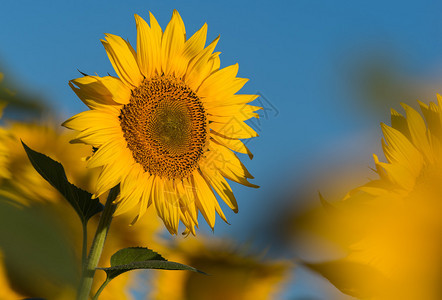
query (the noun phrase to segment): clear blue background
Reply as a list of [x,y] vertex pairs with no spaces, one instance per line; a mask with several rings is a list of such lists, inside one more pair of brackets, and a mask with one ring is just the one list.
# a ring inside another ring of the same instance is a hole
[[[168,22],[173,9],[177,9],[183,18],[189,36],[207,22],[208,26],[208,41],[222,34],[217,50],[221,52],[221,65],[226,66],[238,62],[240,66],[239,76],[250,78],[242,93],[260,93],[265,96],[264,106],[268,109],[259,126],[260,137],[248,143],[256,158],[246,164],[257,179],[253,181],[262,187],[258,190],[234,186],[240,206],[240,214],[227,213],[231,226],[225,225],[218,221],[214,236],[231,236],[240,241],[260,240],[261,232],[271,220],[268,216],[277,217],[286,201],[302,201],[295,195],[316,195],[316,191],[321,188],[321,181],[310,182],[322,174],[337,175],[342,164],[351,164],[351,168],[368,171],[372,152],[379,152],[378,141],[380,137],[379,122],[388,120],[388,106],[399,107],[398,103],[405,100],[392,97],[391,102],[376,106],[379,110],[373,110],[364,95],[358,93],[355,79],[358,75],[360,63],[370,66],[370,59],[379,56],[396,67],[394,71],[404,83],[411,82],[425,88],[424,102],[435,99],[432,95],[438,92],[442,76],[442,25],[440,21],[442,1],[364,1],[360,0],[338,1],[226,1],[112,1],[3,1],[0,7],[0,62],[7,74],[29,88],[29,93],[42,96],[59,112],[61,120],[86,109],[67,84],[69,80],[81,76],[76,69],[89,74],[105,75],[114,72],[99,40],[107,33],[120,35],[136,45],[136,30],[133,14],[137,13],[148,20],[148,11],[153,12],[163,29]],[[302,296],[318,296],[322,299],[329,299],[316,288],[312,275],[301,271],[291,287],[283,296],[284,300]],[[265,246],[266,240],[262,238],[258,245]],[[208,225],[201,230],[208,233]]]

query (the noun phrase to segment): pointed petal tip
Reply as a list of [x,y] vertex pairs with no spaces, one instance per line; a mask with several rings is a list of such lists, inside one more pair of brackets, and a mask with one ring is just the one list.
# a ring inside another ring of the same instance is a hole
[[130,226],[131,226],[135,225],[139,218],[139,215],[137,215],[132,221],[129,225]]
[[80,139],[75,138],[75,139],[70,140],[69,143],[72,144],[76,144],[85,143]]
[[134,17],[137,25],[141,22],[145,21],[140,15],[136,14],[134,14]]
[[393,114],[391,115],[395,114],[399,114],[394,108],[390,108],[390,114]]
[[400,103],[400,105],[405,109],[403,110],[407,110],[405,111],[412,109],[413,111],[413,108],[407,104],[403,102]]
[[250,183],[250,187],[255,188],[260,188],[260,186]]

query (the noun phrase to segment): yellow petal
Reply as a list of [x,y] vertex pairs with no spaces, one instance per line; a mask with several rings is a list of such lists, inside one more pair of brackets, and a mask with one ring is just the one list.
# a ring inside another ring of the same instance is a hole
[[132,88],[139,86],[139,85],[143,78],[137,63],[136,56],[134,56],[135,51],[133,49],[127,42],[120,37],[115,35],[110,34],[106,34],[106,39],[101,41],[115,70],[118,75],[123,82],[128,86]]
[[111,139],[115,139],[124,138],[122,133],[121,128],[115,127],[113,128],[109,128],[104,130],[102,129],[89,128],[82,131],[76,135],[75,139],[72,140],[71,143],[83,143],[91,145],[97,148],[106,143]]
[[254,112],[263,108],[255,106],[244,104],[246,105],[236,105],[215,107],[211,107],[206,110],[209,116],[209,120],[221,123],[227,123],[234,118],[238,121],[243,121],[247,120],[251,118],[259,118],[259,114]]
[[73,116],[61,124],[64,127],[78,131],[82,131],[90,128],[94,128],[98,130],[111,128],[118,127],[119,125],[118,117],[110,113],[97,110],[88,110],[90,111],[85,111]]
[[160,64],[159,66],[161,44],[160,44],[158,39],[154,38],[152,31],[148,24],[139,15],[135,15],[136,24],[137,28],[137,59],[139,67],[141,72],[146,78],[150,78],[156,75],[160,68]]
[[410,133],[409,131],[407,122],[405,117],[403,116],[395,110],[393,109],[391,109],[391,121],[392,127],[396,129],[402,133],[408,138],[411,139]]
[[400,164],[391,164],[379,162],[378,165],[384,169],[386,174],[391,182],[398,185],[404,189],[409,190],[413,189],[416,179],[415,175],[411,171],[408,167]]
[[251,152],[245,145],[241,140],[235,139],[228,139],[215,134],[210,137],[222,145],[232,150],[240,153],[247,154],[251,160],[253,158],[253,154]]
[[236,94],[223,99],[214,98],[209,101],[206,101],[205,106],[207,109],[211,109],[213,107],[227,106],[234,105],[244,105],[255,100],[259,95]]
[[212,191],[204,179],[198,171],[192,173],[192,180],[195,187],[196,197],[195,196],[196,203],[198,208],[201,212],[206,221],[213,230],[215,223],[215,206],[214,202],[217,201]]
[[406,111],[408,128],[410,132],[411,140],[416,148],[420,150],[424,155],[427,160],[432,163],[433,159],[427,135],[427,128],[425,123],[420,114],[415,110],[409,106],[402,103],[402,105]]
[[116,209],[114,213],[113,214],[114,217],[124,214],[128,212],[135,207],[138,203],[132,199],[128,198],[124,198],[120,193],[114,202],[115,205],[116,203]]
[[213,65],[208,63],[217,44],[219,40],[219,36],[202,51],[193,58],[189,63],[184,80],[185,82],[192,90],[197,91],[203,81],[210,75],[212,71]]
[[245,139],[259,136],[250,126],[243,122],[233,118],[231,121],[225,124],[223,123],[218,123],[214,122],[209,124],[210,129],[216,134],[220,135],[225,138],[238,139]]
[[97,180],[96,185],[96,191],[94,195],[95,198],[98,197],[120,183],[122,178],[127,175],[132,165],[131,159],[133,163],[133,158],[129,157],[124,153],[118,157],[114,162],[115,163],[108,164],[103,167],[101,172]]
[[383,133],[385,138],[385,143],[382,139],[384,153],[388,161],[391,163],[399,164],[403,166],[407,166],[413,174],[417,177],[422,167],[422,156],[419,152],[413,145],[402,133],[397,130],[382,123],[381,125]]
[[165,180],[156,176],[154,180],[154,185],[153,189],[154,201],[157,212],[160,217],[163,221],[166,227],[171,234],[177,234],[178,228],[179,218],[179,214],[178,205],[174,205],[174,199],[171,199],[174,193],[173,189],[169,180]]
[[216,52],[212,54],[208,62],[210,65],[211,63],[211,72],[209,73],[212,73],[220,69],[220,60],[219,55],[222,53],[220,52]]
[[186,41],[184,47],[183,56],[188,60],[192,59],[194,57],[201,52],[204,48],[206,40],[207,32],[207,24],[205,23],[193,36]]
[[187,65],[183,57],[183,53],[185,40],[185,29],[184,24],[178,12],[174,10],[171,20],[165,30],[162,39],[162,69],[165,75],[171,74],[174,75],[178,78],[182,77],[187,67]]
[[163,33],[161,28],[159,24],[154,16],[151,12],[149,12],[150,24],[151,25],[150,27],[152,31],[152,34],[153,38],[158,45],[161,45],[161,42]]
[[152,176],[145,172],[143,172],[140,177],[138,183],[141,184],[142,195],[134,195],[135,199],[133,200],[138,200],[139,202],[140,207],[139,208],[139,212],[135,219],[132,221],[132,225],[136,223],[145,213],[147,209],[152,203],[152,198],[153,184],[154,176]]
[[92,156],[87,163],[87,167],[90,168],[100,167],[101,166],[112,163],[124,153],[131,155],[125,151],[127,149],[126,145],[128,145],[124,139],[112,139],[106,143],[99,147],[99,148]]
[[238,212],[238,205],[235,197],[232,191],[230,186],[221,174],[216,170],[208,168],[201,168],[204,178],[209,182],[212,187],[225,203],[236,213]]
[[104,107],[102,106],[119,106],[119,104],[125,104],[129,102],[130,98],[130,90],[120,79],[109,76],[102,77],[96,76],[86,76],[69,81],[69,85],[77,95],[86,105],[92,109],[99,109]]
[[201,85],[198,89],[198,95],[202,98],[203,102],[207,102],[212,99],[219,99],[231,96],[232,95],[239,91],[248,80],[244,78],[236,78],[238,70],[238,63],[219,70],[213,73],[207,78],[203,81]]
[[198,221],[197,217],[198,217],[197,209],[195,205],[195,198],[194,193],[195,187],[189,183],[188,179],[183,179],[183,181],[177,183],[177,190],[180,196],[180,198],[183,204],[181,209],[185,209],[188,213],[193,222],[197,227],[198,225]]
[[[209,154],[211,151],[215,155],[216,159],[214,159],[215,166],[219,169],[228,169],[232,172],[236,174],[236,176],[241,177],[253,179],[254,178],[236,155],[230,150],[224,146],[220,145],[215,141],[211,140],[209,143]],[[206,159],[210,161],[210,156]]]
[[419,104],[422,112],[424,116],[430,132],[431,132],[436,136],[442,136],[441,116],[441,112],[440,111],[439,106],[432,102],[428,105],[420,101],[418,101]]
[[115,216],[122,214],[132,209],[135,205],[139,204],[141,198],[144,190],[144,186],[142,184],[142,178],[144,171],[139,164],[133,164],[131,168],[128,171],[127,176],[123,177],[123,178],[120,184],[120,197],[115,201],[117,204],[117,208],[114,213],[114,217]]

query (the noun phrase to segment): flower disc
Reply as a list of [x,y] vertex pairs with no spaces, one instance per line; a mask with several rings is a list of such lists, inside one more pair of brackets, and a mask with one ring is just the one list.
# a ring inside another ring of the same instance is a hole
[[119,117],[124,136],[136,162],[142,165],[144,170],[150,174],[171,179],[181,179],[187,177],[197,166],[198,162],[202,155],[207,142],[207,120],[203,105],[197,95],[183,83],[171,76],[158,76],[151,79],[145,79],[140,86],[133,91],[129,103],[123,106]]

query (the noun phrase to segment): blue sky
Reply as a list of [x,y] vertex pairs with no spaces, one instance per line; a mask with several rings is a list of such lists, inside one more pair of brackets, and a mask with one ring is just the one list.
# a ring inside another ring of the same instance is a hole
[[[258,190],[234,186],[240,205],[240,214],[227,213],[232,226],[222,225],[219,219],[215,234],[233,236],[242,241],[252,235],[257,221],[265,224],[267,214],[277,214],[280,204],[273,195],[306,185],[313,187],[308,193],[314,194],[322,186],[305,180],[321,173],[331,174],[341,164],[348,162],[367,171],[372,153],[379,150],[378,141],[380,137],[379,122],[388,120],[388,105],[376,114],[362,104],[361,96],[355,91],[353,74],[348,70],[378,54],[400,64],[398,72],[405,77],[417,78],[421,82],[434,82],[430,95],[442,90],[437,90],[438,80],[442,78],[442,26],[440,22],[441,1],[313,1],[280,1],[270,4],[266,1],[111,1],[10,1],[3,3],[0,12],[0,64],[14,79],[23,83],[31,93],[44,96],[59,113],[61,120],[86,109],[67,84],[68,80],[79,77],[78,69],[86,73],[103,75],[114,72],[99,40],[108,32],[127,38],[134,46],[136,41],[134,12],[147,19],[150,10],[164,29],[169,20],[173,9],[177,9],[183,18],[189,36],[207,22],[209,40],[222,35],[216,51],[221,51],[221,66],[239,63],[239,76],[250,78],[242,93],[262,93],[269,114],[261,120],[259,129],[260,137],[249,143],[256,157],[246,164],[256,178],[254,182],[262,187]],[[315,295],[314,287],[305,287],[290,291],[289,295]],[[402,99],[390,99],[397,109]]]

